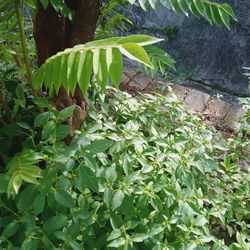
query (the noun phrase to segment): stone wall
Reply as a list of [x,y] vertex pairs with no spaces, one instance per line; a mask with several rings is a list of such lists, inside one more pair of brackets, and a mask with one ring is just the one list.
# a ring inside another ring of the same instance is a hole
[[184,14],[179,16],[174,12],[160,7],[157,12],[151,9],[145,12],[140,8],[135,6],[130,8],[124,14],[134,22],[135,26],[131,28],[127,34],[136,33],[140,34],[143,33],[166,39],[160,46],[177,60],[177,67],[184,72],[188,72],[186,76],[190,75],[204,84],[227,92],[245,96],[250,96],[247,77],[242,75],[244,74],[243,66],[250,66],[250,0],[216,0],[216,2],[227,2],[233,7],[239,22],[232,24],[230,32],[226,27],[218,27],[215,25],[211,25],[203,18],[198,19],[191,15],[187,18]]
[[[177,84],[173,84],[171,87],[177,97],[183,100],[185,104],[193,110],[197,112],[201,112],[206,115],[213,119],[220,120],[224,127],[228,126],[228,127],[233,129],[237,120],[244,114],[244,110],[237,104],[233,102],[224,101],[223,99],[219,99],[215,96],[216,92],[205,93],[192,88],[187,87]],[[141,92],[158,92],[165,95],[168,91],[168,86],[163,84],[165,80],[157,77],[153,77],[143,72],[137,72],[131,68],[125,67],[124,69],[122,81],[121,85],[121,89],[128,91],[131,95],[136,95]]]

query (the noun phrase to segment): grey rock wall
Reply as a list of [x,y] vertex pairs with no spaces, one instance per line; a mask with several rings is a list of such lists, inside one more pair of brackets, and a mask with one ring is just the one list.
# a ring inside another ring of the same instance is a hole
[[[198,19],[191,15],[187,18],[184,14],[179,16],[174,12],[162,7],[161,6],[157,12],[151,9],[145,12],[140,8],[135,6],[131,7],[124,14],[134,22],[135,26],[127,33],[143,33],[166,39],[165,41],[158,45],[175,58],[177,62],[177,68],[181,69],[187,72],[192,72],[192,77],[196,78],[205,84],[223,90],[227,92],[245,96],[250,96],[247,76],[243,76],[244,71],[241,67],[250,66],[250,0],[216,0],[221,3],[228,2],[233,8],[240,23],[232,23],[230,32],[226,27],[218,27],[215,25],[211,25],[203,18]],[[178,34],[173,30],[170,29],[176,26]],[[169,31],[164,30],[166,27],[170,27]]]

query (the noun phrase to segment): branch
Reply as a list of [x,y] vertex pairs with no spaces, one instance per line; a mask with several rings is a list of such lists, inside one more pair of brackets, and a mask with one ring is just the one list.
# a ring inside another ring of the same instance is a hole
[[28,52],[27,47],[25,41],[25,35],[23,21],[23,17],[22,13],[21,2],[17,0],[15,4],[16,11],[18,22],[19,30],[21,41],[23,55],[24,63],[26,67],[27,73],[28,82],[32,90],[32,92],[33,96],[37,97],[37,94],[33,87],[32,80],[32,72],[28,56]]

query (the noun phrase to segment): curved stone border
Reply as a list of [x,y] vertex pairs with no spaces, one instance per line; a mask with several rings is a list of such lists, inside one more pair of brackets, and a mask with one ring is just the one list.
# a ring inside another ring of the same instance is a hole
[[[217,98],[212,96],[211,95],[192,88],[185,87],[181,85],[173,84],[171,86],[175,94],[180,98],[193,110],[197,112],[202,112],[207,115],[213,117],[222,121],[226,125],[233,129],[237,120],[238,120],[240,116],[244,115],[244,110],[240,107]],[[159,90],[160,83],[167,81],[161,78],[155,78],[143,72],[136,73],[132,68],[125,67],[122,80],[121,89],[126,90],[132,94],[132,95],[136,95],[139,91],[146,92],[155,91]]]

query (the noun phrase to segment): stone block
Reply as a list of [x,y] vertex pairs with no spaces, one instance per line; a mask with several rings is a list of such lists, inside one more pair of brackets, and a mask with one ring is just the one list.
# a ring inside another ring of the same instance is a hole
[[127,84],[133,79],[134,75],[136,75],[136,73],[133,69],[128,67],[124,67],[123,73],[122,80],[121,82],[126,85]]
[[129,88],[134,88],[136,90],[142,91],[147,89],[152,82],[152,77],[149,75],[145,73],[141,73],[136,75],[135,75],[129,84],[128,83]]
[[178,98],[182,99],[183,100],[185,99],[187,95],[191,90],[191,89],[180,85],[174,84],[175,85],[171,85],[171,87]]
[[211,99],[207,104],[207,107],[205,111],[205,113],[216,117],[222,119],[225,117],[229,110],[231,106],[232,105],[224,101],[220,100],[216,98],[213,98],[215,99]]
[[210,97],[210,95],[204,93],[193,89],[191,92],[190,91],[185,99],[185,102],[187,105],[188,106],[195,111],[200,112],[202,112],[205,108],[208,101]]
[[227,114],[224,119],[225,123],[231,127],[235,127],[235,123],[237,122],[239,118],[245,114],[245,112],[242,108],[235,106],[231,106]]

